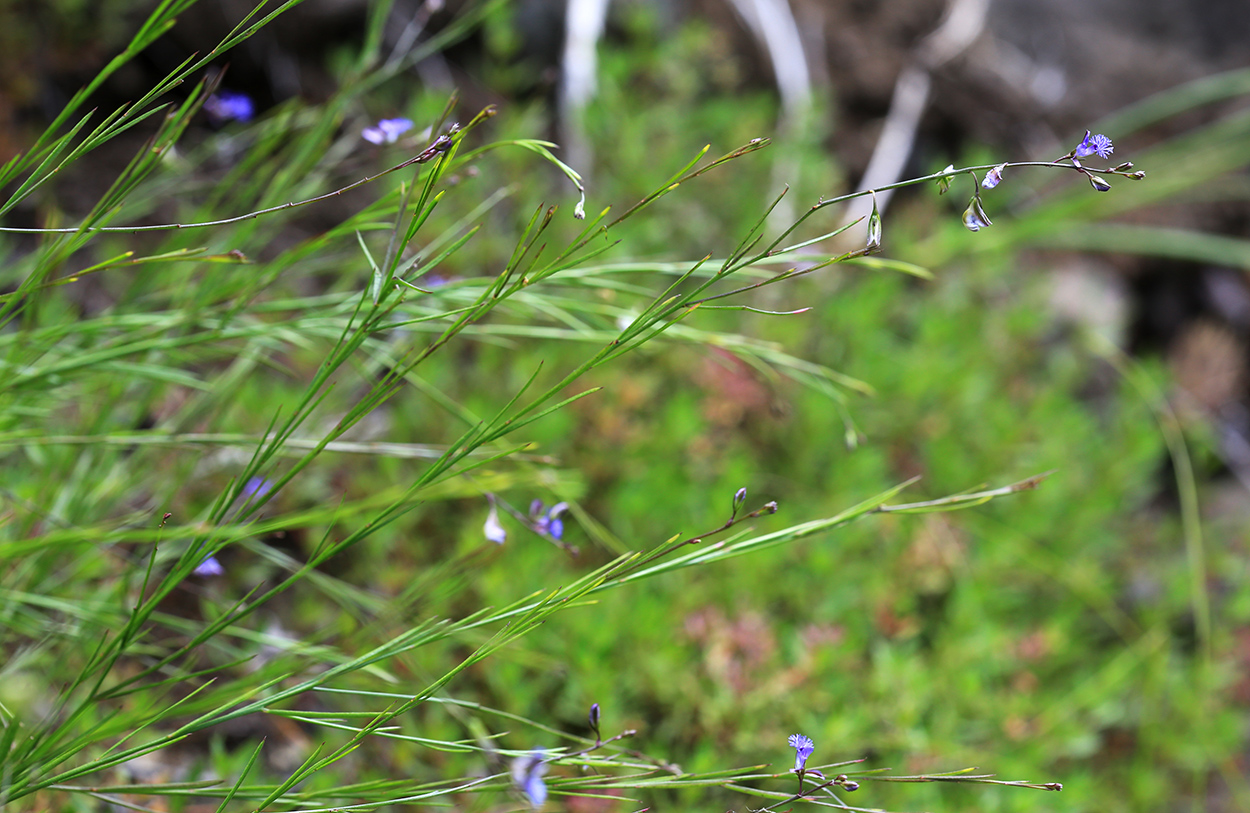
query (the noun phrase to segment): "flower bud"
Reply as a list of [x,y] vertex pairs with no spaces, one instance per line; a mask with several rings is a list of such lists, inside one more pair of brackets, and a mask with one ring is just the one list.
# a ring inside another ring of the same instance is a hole
[[1096,191],[1102,192],[1106,192],[1111,189],[1111,185],[1104,179],[1095,175],[1090,175],[1089,178],[1091,185]]
[[868,233],[866,245],[866,252],[872,253],[880,249],[882,241],[882,224],[880,215],[878,209],[875,191],[872,195],[873,204],[871,213],[868,220]]
[[969,230],[973,232],[977,232],[981,229],[992,225],[992,221],[988,217],[982,207],[979,196],[974,196],[966,210],[964,212],[962,218],[963,225]]

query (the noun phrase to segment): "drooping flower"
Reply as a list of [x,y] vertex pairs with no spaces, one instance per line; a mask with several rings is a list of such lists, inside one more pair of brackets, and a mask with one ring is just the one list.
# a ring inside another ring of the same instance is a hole
[[1114,150],[1111,139],[1103,134],[1092,134],[1087,130],[1084,138],[1073,154],[1077,158],[1084,158],[1095,154],[1104,159],[1109,158]]
[[222,90],[210,95],[203,105],[204,110],[214,124],[219,125],[232,121],[249,122],[254,116],[254,105],[250,97],[243,93],[226,90]]
[[974,197],[967,208],[964,212],[962,218],[963,225],[970,231],[975,232],[992,225],[992,222],[986,214],[981,204],[979,197]]
[[377,145],[394,143],[404,133],[411,129],[415,125],[411,120],[404,118],[397,118],[393,119],[381,119],[377,125],[366,127],[362,132],[362,137],[369,142]]
[[547,788],[542,778],[548,772],[548,766],[545,760],[545,751],[541,749],[536,749],[528,754],[515,758],[510,769],[513,782],[526,796],[534,810],[540,809],[544,804],[548,794]]
[[814,752],[814,742],[808,737],[801,734],[793,734],[788,738],[788,742],[791,747],[795,748],[796,752],[795,765],[793,771],[798,772],[804,771],[808,757]]
[[1088,177],[1092,187],[1097,191],[1102,192],[1110,191],[1111,185],[1104,179],[1096,175],[1088,175]]
[[554,505],[544,513],[544,503],[536,498],[530,505],[529,515],[534,528],[537,532],[547,534],[557,540],[562,539],[563,529],[563,521],[558,517],[568,509],[568,504],[562,501]]
[[502,545],[506,541],[507,533],[499,521],[498,512],[492,495],[488,495],[491,504],[489,512],[483,528],[486,539],[498,545]]
[[209,556],[193,569],[192,573],[197,576],[205,577],[214,576],[219,576],[224,574],[224,568],[214,556]]

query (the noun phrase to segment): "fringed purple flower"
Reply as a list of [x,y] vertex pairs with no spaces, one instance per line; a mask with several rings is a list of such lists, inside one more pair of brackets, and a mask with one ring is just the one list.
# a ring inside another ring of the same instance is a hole
[[377,145],[394,143],[404,133],[411,129],[415,125],[411,120],[404,118],[397,118],[393,119],[383,119],[375,126],[366,127],[362,132],[362,136],[365,140]]
[[788,739],[788,744],[796,750],[795,764],[793,770],[795,772],[801,772],[806,770],[806,762],[808,758],[814,751],[814,742],[808,737],[801,734],[792,734]]
[[1084,158],[1095,154],[1104,159],[1108,159],[1114,150],[1111,139],[1103,134],[1092,134],[1087,130],[1084,138],[1073,154],[1075,158]]

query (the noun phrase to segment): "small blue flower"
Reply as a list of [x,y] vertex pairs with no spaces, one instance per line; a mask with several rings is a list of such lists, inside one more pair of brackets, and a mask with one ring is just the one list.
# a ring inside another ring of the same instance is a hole
[[193,574],[200,577],[219,576],[224,574],[224,568],[214,556],[209,556],[192,570]]
[[542,778],[548,772],[548,766],[545,760],[545,751],[541,749],[536,749],[528,754],[517,758],[513,762],[511,768],[512,779],[516,786],[525,794],[534,810],[540,809],[544,804],[548,794],[547,788]]
[[246,484],[242,492],[242,497],[246,500],[263,497],[271,490],[274,484],[273,481],[258,477],[252,477]]
[[530,504],[529,515],[534,529],[540,533],[544,533],[559,541],[562,537],[564,526],[559,516],[568,509],[568,504],[562,501],[554,505],[544,513],[544,503],[537,499]]
[[250,97],[243,93],[225,90],[210,95],[203,105],[205,111],[213,123],[219,125],[232,121],[249,122],[254,116],[254,105]]
[[814,742],[808,737],[801,734],[793,734],[788,738],[788,742],[791,747],[795,748],[796,752],[794,771],[799,772],[804,771],[807,759],[814,752]]
[[1101,133],[1092,135],[1087,129],[1084,139],[1074,152],[1075,158],[1084,158],[1095,154],[1104,159],[1109,158],[1114,151],[1111,139]]
[[487,495],[491,505],[483,530],[487,540],[493,542],[498,545],[502,545],[506,541],[507,535],[506,531],[501,524],[499,520],[498,513],[494,500],[493,495]]
[[362,137],[369,142],[377,145],[394,143],[401,135],[411,129],[415,125],[411,120],[404,118],[397,118],[393,119],[383,119],[375,126],[366,127],[362,133]]

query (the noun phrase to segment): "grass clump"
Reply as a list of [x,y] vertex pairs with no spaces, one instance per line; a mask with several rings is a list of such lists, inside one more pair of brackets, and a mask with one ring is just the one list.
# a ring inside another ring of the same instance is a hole
[[[162,3],[126,48],[26,152],[5,164],[3,216],[38,206],[44,226],[6,229],[0,405],[3,469],[0,798],[17,809],[216,804],[222,809],[362,810],[406,803],[490,806],[708,804],[786,809],[796,804],[949,805],[948,786],[979,784],[977,800],[1007,810],[1031,804],[1016,788],[1058,789],[950,767],[978,763],[1009,776],[1055,771],[1087,781],[1077,804],[1094,803],[1093,780],[1109,776],[1145,795],[1159,784],[1087,764],[1110,733],[1129,729],[1170,770],[1218,762],[1231,736],[1221,714],[1196,722],[1213,662],[1194,658],[1169,631],[1177,601],[1125,609],[1117,570],[1133,570],[1123,505],[1144,505],[1164,440],[1141,396],[1157,375],[1137,368],[1095,408],[1074,395],[1091,373],[1090,357],[1049,347],[1030,301],[985,307],[995,260],[953,272],[935,294],[917,288],[925,267],[875,256],[890,237],[874,210],[865,245],[820,254],[847,226],[830,216],[846,197],[815,201],[779,236],[766,224],[782,197],[758,204],[730,240],[702,221],[715,211],[705,200],[687,238],[715,243],[715,258],[635,260],[611,254],[620,238],[659,246],[690,186],[728,184],[765,153],[767,138],[678,161],[619,213],[582,202],[584,180],[542,141],[496,130],[495,110],[461,112],[454,97],[403,100],[413,126],[370,146],[361,139],[373,92],[415,60],[472,29],[498,4],[478,4],[412,54],[381,53],[382,2],[336,96],[320,107],[286,103],[247,125],[199,128],[217,79],[187,87],[207,64],[294,4],[256,10],[210,55],[184,64],[143,98],[100,118],[80,112],[100,83],[164,32],[187,4]],[[85,214],[60,211],[55,180],[88,162],[95,149],[137,137],[132,161]],[[549,168],[563,180],[571,207],[542,203],[526,180]],[[817,741],[810,760],[790,771],[785,739],[799,729]],[[1158,570],[1160,589],[1185,601],[1191,584]],[[1182,724],[1206,745],[1197,752],[1165,736]],[[938,171],[912,185],[992,170],[989,165]],[[854,270],[834,286],[808,283],[838,266]],[[1023,504],[985,504],[1027,490]]]

